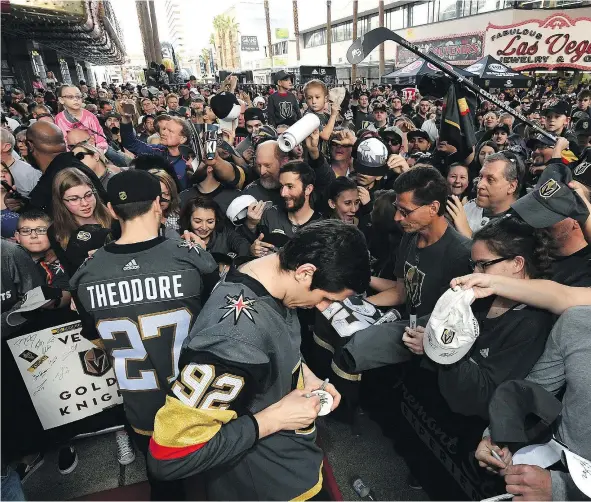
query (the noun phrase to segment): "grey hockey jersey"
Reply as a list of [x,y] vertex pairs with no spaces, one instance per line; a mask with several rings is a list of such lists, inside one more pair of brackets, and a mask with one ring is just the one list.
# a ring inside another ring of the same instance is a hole
[[214,289],[184,345],[179,366],[181,371],[163,408],[157,413],[147,463],[155,476],[165,479],[177,479],[204,472],[207,480],[207,499],[212,500],[306,500],[317,494],[322,486],[322,450],[315,444],[316,430],[314,422],[305,430],[282,431],[258,440],[258,424],[253,415],[279,401],[294,389],[305,387],[300,349],[300,326],[295,310],[288,309],[270,295],[258,281],[232,268],[228,274]]

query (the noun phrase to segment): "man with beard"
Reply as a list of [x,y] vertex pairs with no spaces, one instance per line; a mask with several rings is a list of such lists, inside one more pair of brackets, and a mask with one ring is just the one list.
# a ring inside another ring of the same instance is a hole
[[138,137],[139,140],[148,143],[148,138],[156,132],[154,125],[155,116],[151,115],[145,115],[140,118],[138,123],[141,131]]
[[193,166],[194,154],[187,156],[187,171],[192,173],[190,180],[192,186],[180,193],[180,201],[181,209],[191,200],[198,196],[207,197],[213,199],[220,207],[225,215],[229,205],[236,197],[240,195],[240,192],[234,188],[220,182],[216,178],[213,166],[201,163],[193,174]]
[[492,219],[504,216],[519,197],[524,177],[525,167],[520,157],[512,152],[498,152],[487,157],[480,172],[477,188],[477,197],[464,205],[458,197],[454,195],[447,202],[447,210],[457,231],[468,238],[472,238],[472,233],[477,231],[488,223]]
[[258,131],[265,123],[265,117],[263,111],[258,108],[253,107],[245,109],[244,116],[245,126],[248,133],[248,136],[237,145],[236,150],[246,161],[249,165],[254,156],[254,151],[252,139],[253,135],[256,135]]
[[368,126],[367,129],[373,131],[377,131],[381,128],[387,126],[388,122],[387,107],[386,103],[375,100],[372,105],[373,119],[373,123]]
[[410,166],[414,165],[420,158],[428,156],[432,145],[431,140],[427,132],[420,129],[419,130],[409,131],[406,136],[407,136],[409,154],[409,158],[407,160]]
[[526,146],[532,150],[531,157],[531,164],[529,171],[532,179],[536,179],[545,168],[552,157],[554,148],[554,143],[548,138],[542,134],[538,134],[527,141]]
[[35,187],[30,193],[29,206],[43,211],[47,214],[52,215],[52,191],[53,181],[58,172],[66,168],[74,167],[80,170],[89,177],[97,194],[106,205],[108,199],[105,189],[96,174],[73,155],[67,149],[63,133],[59,127],[49,122],[39,121],[27,129],[26,140],[28,153],[27,157],[34,167],[38,167],[43,174]]
[[418,130],[422,127],[424,121],[427,120],[427,116],[429,112],[431,105],[430,101],[426,98],[421,98],[419,104],[419,108],[418,113],[414,115],[411,119]]
[[369,109],[369,96],[366,92],[362,92],[359,96],[358,101],[358,106],[356,110],[354,122],[355,130],[358,131],[361,129],[367,129],[374,119]]
[[408,147],[406,137],[398,127],[394,126],[389,126],[379,131],[379,136],[387,145],[389,154],[400,154],[401,151],[406,151]]
[[403,108],[402,101],[399,97],[395,97],[392,99],[391,106],[391,111],[389,119],[389,123],[392,124],[394,123],[396,119],[400,118],[403,114]]
[[247,218],[246,224],[251,232],[259,235],[251,246],[251,253],[255,256],[260,257],[269,254],[273,250],[268,246],[274,244],[280,247],[293,237],[297,231],[312,222],[321,219],[323,215],[313,210],[310,204],[311,195],[314,189],[315,177],[313,169],[304,162],[298,160],[285,163],[280,169],[279,179],[281,196],[284,202],[284,207],[275,206],[265,211],[259,224],[255,225],[251,218]]

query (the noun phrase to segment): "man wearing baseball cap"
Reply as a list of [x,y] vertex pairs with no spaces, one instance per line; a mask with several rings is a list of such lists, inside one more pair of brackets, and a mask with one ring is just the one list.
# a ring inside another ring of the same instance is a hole
[[375,100],[372,105],[373,123],[368,128],[369,130],[376,131],[383,127],[386,127],[388,122],[388,108],[386,102],[382,102]]
[[[254,154],[254,149],[252,141],[252,138],[266,122],[265,116],[263,111],[256,107],[246,108],[244,115],[244,120],[248,135],[245,139],[240,142],[236,148],[236,151],[250,164]],[[251,150],[248,154],[244,155],[247,150]]]
[[577,138],[577,143],[581,150],[591,146],[591,118],[582,118],[575,123],[574,129],[574,133]]
[[530,193],[516,201],[511,207],[526,223],[535,228],[548,228],[558,247],[557,252],[558,256],[552,267],[552,279],[559,283],[571,286],[591,286],[591,270],[588,265],[591,258],[591,248],[585,239],[582,228],[589,216],[589,212],[585,203],[574,190],[567,185],[574,179],[571,169],[562,164],[552,163],[543,172],[538,183]]
[[[169,378],[177,376],[180,347],[202,307],[204,284],[217,275],[217,264],[208,252],[193,243],[159,236],[162,213],[160,206],[161,188],[158,179],[146,171],[135,169],[116,174],[108,185],[109,211],[121,224],[122,233],[119,239],[98,250],[74,275],[70,283],[83,326],[81,334],[98,345],[103,345],[113,359],[116,375],[134,440],[139,450],[146,454],[154,426],[154,417],[165,402]],[[160,482],[147,472],[154,500],[184,500],[184,492],[181,482]],[[140,357],[129,357],[130,343],[132,352]]]
[[428,133],[420,129],[416,130],[407,132],[408,147],[409,151],[409,155],[419,152],[424,153],[428,153],[431,149],[432,144]]

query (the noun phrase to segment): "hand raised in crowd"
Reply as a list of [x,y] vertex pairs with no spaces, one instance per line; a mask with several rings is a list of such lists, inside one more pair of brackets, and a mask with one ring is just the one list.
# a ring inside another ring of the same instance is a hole
[[521,465],[511,465],[507,467],[504,474],[505,478],[506,489],[508,493],[514,494],[513,500],[536,501],[552,501],[552,483],[550,471],[537,466],[519,464]]
[[447,211],[451,218],[457,231],[467,237],[472,237],[472,231],[469,225],[467,216],[463,205],[460,199],[455,195],[453,195],[447,199],[446,207]]
[[371,197],[370,193],[365,187],[359,186],[357,187],[358,195],[359,197],[362,205],[366,205],[371,201]]
[[305,143],[309,153],[310,157],[315,160],[319,157],[320,153],[319,151],[319,147],[320,133],[318,128],[305,139]]
[[388,157],[387,164],[389,169],[393,170],[396,174],[400,174],[409,170],[411,170],[405,158],[400,155],[396,154],[392,154]]
[[558,137],[553,150],[552,158],[560,158],[562,157],[562,153],[564,150],[568,150],[570,144],[568,139],[563,137]]
[[234,143],[235,136],[235,132],[231,130],[223,128],[221,129],[220,130],[222,135],[222,139],[228,143],[228,144],[233,145]]
[[274,252],[275,247],[271,244],[267,243],[263,241],[265,235],[261,233],[257,239],[253,243],[250,248],[251,253],[253,256],[260,257],[265,256]]
[[254,158],[254,155],[255,153],[253,148],[249,148],[243,152],[242,156],[247,163],[250,164]]
[[249,205],[247,213],[247,219],[246,224],[248,228],[252,231],[254,231],[262,218],[264,211],[266,203],[265,201],[254,202]]
[[405,332],[402,338],[402,340],[405,345],[413,354],[418,355],[424,355],[423,343],[423,339],[425,331],[425,328],[421,326],[417,326],[415,330],[407,326],[405,328]]
[[339,145],[344,146],[353,146],[357,139],[353,131],[347,128],[343,130],[335,132],[333,136],[332,142]]
[[437,146],[437,150],[442,151],[448,154],[452,154],[457,152],[457,148],[454,146],[445,141],[440,141]]
[[[511,465],[512,461],[512,455],[510,451],[506,446],[502,448],[495,444],[493,444],[490,437],[486,437],[481,440],[475,452],[475,457],[478,462],[479,466],[492,473],[504,475],[507,467]],[[496,452],[503,461],[500,461],[492,455],[492,451]]]

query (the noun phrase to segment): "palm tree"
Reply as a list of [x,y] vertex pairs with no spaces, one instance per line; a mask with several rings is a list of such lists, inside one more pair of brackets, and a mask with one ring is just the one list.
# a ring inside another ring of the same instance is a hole
[[226,61],[224,51],[224,41],[226,29],[226,25],[224,16],[218,15],[213,18],[213,23],[215,39],[215,45],[216,49],[219,60],[219,66],[222,68],[226,68]]
[[[352,37],[353,41],[357,39],[358,12],[358,0],[353,0],[353,16]],[[353,84],[356,79],[356,75],[357,65],[353,64],[351,67],[351,83]]]
[[327,0],[326,4],[327,6],[327,31],[326,35],[327,51],[327,65],[331,67],[331,38],[332,34],[331,19],[331,0]]
[[[204,77],[210,72],[210,68],[209,63],[210,65],[210,54],[209,49],[205,48],[203,48],[201,52],[201,55],[205,63],[205,69],[206,69]],[[210,36],[213,37],[213,35]]]
[[[379,80],[380,84],[385,71],[385,48],[384,43],[381,43],[379,47]],[[384,27],[384,0],[379,0],[379,27]]]
[[270,65],[272,69],[273,67],[272,44],[271,33],[270,23],[269,6],[269,0],[264,0],[264,5],[266,24],[267,34],[268,52],[268,56],[270,60]]
[[230,18],[226,18],[227,26],[227,30],[229,38],[230,60],[231,62],[230,67],[237,70],[240,66],[239,56],[236,49],[237,40],[235,38],[239,29],[239,24],[235,22],[235,18]]
[[296,43],[296,56],[298,63],[300,59],[300,43],[299,28],[298,7],[297,0],[292,1],[293,14],[294,28],[294,32]]

